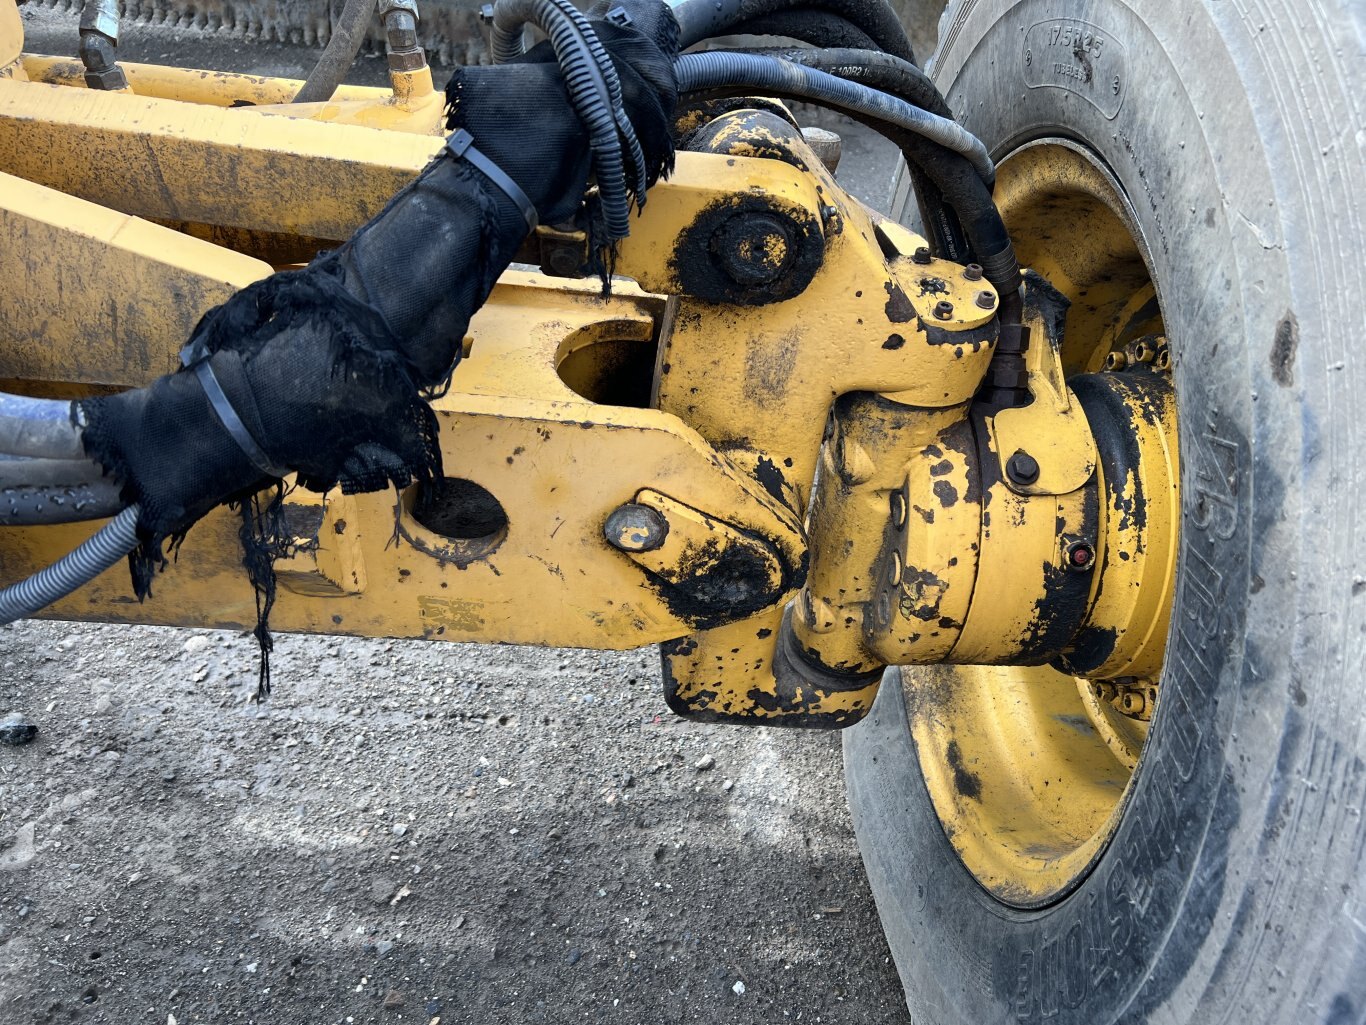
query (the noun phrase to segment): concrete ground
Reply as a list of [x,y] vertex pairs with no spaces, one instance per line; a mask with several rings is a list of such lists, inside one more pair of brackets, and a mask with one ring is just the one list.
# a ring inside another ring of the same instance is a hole
[[[22,710],[41,728],[32,744],[0,748],[0,1022],[219,1023],[703,1023],[814,1022],[898,1024],[908,1020],[859,859],[844,796],[838,735],[684,724],[664,708],[652,649],[621,654],[309,637],[277,637],[274,698],[255,706],[256,652],[250,637],[213,632],[26,621],[0,630],[0,712]],[[300,76],[312,51],[134,25],[120,47],[127,57]],[[851,126],[821,119],[846,135],[845,185],[874,204],[885,203],[893,159],[888,147]],[[25,8],[30,50],[74,53],[75,15]],[[362,58],[358,80],[381,81],[383,60]]]

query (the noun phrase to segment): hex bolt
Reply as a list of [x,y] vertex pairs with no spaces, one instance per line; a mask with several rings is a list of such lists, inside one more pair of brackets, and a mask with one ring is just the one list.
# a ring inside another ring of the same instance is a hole
[[1011,482],[1017,485],[1029,485],[1035,483],[1039,477],[1040,469],[1038,462],[1033,456],[1022,450],[1018,450],[1008,459],[1006,467],[1006,473]]
[[993,291],[982,290],[976,294],[975,301],[977,306],[984,309],[991,309],[995,307],[996,303],[996,297]]
[[905,494],[899,489],[891,492],[889,502],[891,519],[894,528],[900,530],[905,526],[907,515],[907,507]]
[[626,503],[613,510],[605,522],[603,531],[605,539],[615,548],[628,553],[650,552],[662,547],[669,532],[668,522],[657,509],[637,503]]
[[581,247],[575,245],[551,244],[543,247],[543,269],[549,274],[560,277],[578,277],[583,260]]
[[920,265],[926,265],[930,263],[932,257],[930,249],[924,246],[915,248],[912,257],[913,262]]
[[942,320],[947,320],[952,318],[954,314],[954,307],[952,303],[946,300],[941,300],[935,304],[933,312],[935,317]]
[[984,275],[984,271],[981,265],[973,263],[965,266],[963,272],[963,277],[968,280],[973,281],[977,281],[982,279]]
[[1066,552],[1066,560],[1067,568],[1074,571],[1083,572],[1093,568],[1096,556],[1095,548],[1089,543],[1084,541],[1078,541],[1068,545]]

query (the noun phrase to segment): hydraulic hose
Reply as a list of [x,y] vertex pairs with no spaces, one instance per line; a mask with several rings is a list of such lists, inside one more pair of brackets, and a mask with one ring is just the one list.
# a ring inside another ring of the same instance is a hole
[[924,137],[967,158],[982,181],[988,185],[994,180],[995,169],[982,142],[953,121],[912,105],[903,100],[815,69],[765,56],[745,53],[716,51],[683,55],[675,65],[680,94],[711,89],[740,87],[762,90],[767,93],[828,104],[875,118]]
[[375,0],[347,0],[322,54],[292,102],[324,102],[330,99],[342,82],[353,63],[363,41],[370,21],[376,12]]
[[[567,21],[576,37],[573,50],[580,54],[585,47],[607,91],[607,103],[621,140],[626,141],[634,171],[634,191],[639,206],[644,207],[646,180],[644,156],[632,125],[624,110],[619,79],[615,67],[585,16],[568,0],[548,0],[549,7],[558,13],[558,20]],[[504,1],[495,8],[491,46],[495,63],[505,63],[523,53],[524,25],[544,10],[545,5]],[[538,22],[533,22],[549,34],[550,30]],[[568,68],[563,68],[567,84],[570,72]]]
[[827,11],[843,18],[867,35],[877,48],[913,63],[915,59],[908,37],[896,14],[885,0],[683,0],[672,8],[680,26],[680,45],[684,50],[708,38],[737,32],[737,25],[777,13]]
[[73,420],[72,403],[66,400],[43,399],[0,393],[0,454],[49,459],[86,459],[80,428]]
[[34,614],[80,587],[117,563],[138,544],[137,525],[140,509],[135,503],[129,506],[87,540],[58,561],[23,580],[0,590],[0,626]]
[[925,72],[912,63],[880,51],[853,47],[835,47],[822,43],[822,49],[790,48],[776,48],[747,51],[760,55],[788,61],[830,74],[842,80],[858,83],[901,99],[912,105],[945,118],[952,118],[952,113],[942,94]]
[[778,11],[736,23],[730,30],[730,34],[781,37],[811,44],[818,47],[856,48],[879,52],[876,41],[861,29],[844,18],[829,11],[808,9]]
[[32,526],[76,522],[110,517],[118,513],[124,506],[118,485],[107,480],[71,485],[44,485],[0,488],[0,526]]
[[93,483],[104,479],[104,469],[91,459],[53,459],[37,457],[11,456],[0,452],[0,488],[43,486],[68,486]]

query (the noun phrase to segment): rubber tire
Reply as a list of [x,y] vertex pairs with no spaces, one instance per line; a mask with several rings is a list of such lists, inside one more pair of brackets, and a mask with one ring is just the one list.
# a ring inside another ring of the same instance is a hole
[[[1125,189],[1147,239],[1176,362],[1184,516],[1175,624],[1154,730],[1116,836],[1085,881],[1061,903],[1034,914],[1008,909],[975,884],[947,842],[924,789],[896,674],[889,675],[869,720],[845,733],[848,791],[863,856],[915,1025],[1225,1025],[1366,1023],[1366,884],[1363,880],[1366,791],[1366,564],[1358,522],[1366,487],[1366,360],[1362,357],[1363,246],[1363,5],[1353,0],[1126,0],[961,0],[946,12],[933,71],[953,108],[997,157],[1035,137],[1067,135],[1099,153]],[[1115,116],[1072,87],[1028,84],[1023,61],[1030,26],[1082,10],[1089,24],[1123,46],[1126,95]]]

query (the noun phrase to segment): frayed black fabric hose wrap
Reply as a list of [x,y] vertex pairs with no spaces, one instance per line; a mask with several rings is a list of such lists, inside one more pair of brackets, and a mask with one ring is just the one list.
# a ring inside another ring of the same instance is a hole
[[[321,493],[336,486],[349,493],[399,488],[443,474],[436,419],[426,400],[448,387],[471,316],[481,306],[527,234],[527,223],[514,201],[472,165],[445,150],[346,243],[299,270],[279,273],[248,287],[202,317],[186,349],[207,362],[242,424],[273,465],[295,471],[299,485]],[[86,452],[120,483],[124,501],[140,503],[139,546],[129,557],[134,591],[140,599],[149,596],[155,572],[195,522],[221,503],[233,503],[241,510],[244,565],[257,590],[264,693],[268,688],[268,615],[274,596],[273,560],[287,553],[291,539],[281,520],[281,487],[249,458],[215,412],[197,374],[187,367],[140,389],[80,402]],[[534,50],[518,64],[460,69],[448,89],[449,127],[469,130],[477,147],[520,186],[545,224],[569,220],[581,209],[590,173],[585,131],[573,114],[556,65]],[[650,185],[672,164],[671,119],[677,96],[672,70],[678,31],[670,11],[656,0],[626,0],[634,25],[594,24],[621,77],[624,105],[644,148]],[[259,495],[275,482],[274,498]]]

